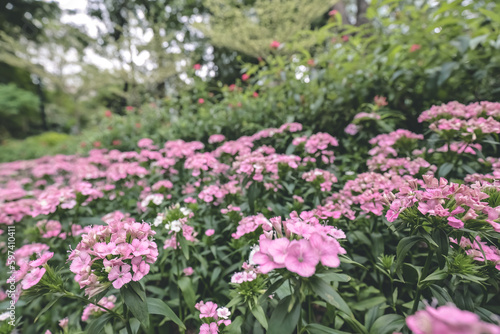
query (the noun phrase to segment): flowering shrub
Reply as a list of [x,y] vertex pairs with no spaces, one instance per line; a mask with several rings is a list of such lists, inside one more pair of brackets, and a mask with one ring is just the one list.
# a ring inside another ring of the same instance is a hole
[[[158,330],[168,332],[231,333],[392,333],[398,331],[420,333],[455,332],[455,323],[476,332],[498,333],[499,269],[500,198],[498,157],[487,155],[493,140],[470,124],[456,130],[428,131],[423,134],[403,129],[384,129],[378,116],[386,102],[379,96],[368,112],[362,111],[353,121],[364,136],[337,138],[325,132],[311,133],[297,123],[289,123],[230,141],[220,134],[209,137],[207,143],[172,140],[162,144],[146,137],[139,140],[136,151],[93,149],[88,156],[65,155],[0,164],[0,232],[5,237],[15,228],[15,243],[4,243],[3,262],[14,272],[12,291],[7,271],[3,271],[0,297],[7,306],[10,298],[23,313],[23,319],[13,324],[5,314],[1,329],[10,332],[15,326],[24,332],[80,332],[153,333]],[[497,104],[481,102],[467,107],[453,103],[425,111],[422,119],[432,123],[459,117],[477,120],[486,115],[495,121]],[[356,154],[348,147],[354,141],[362,148]],[[475,154],[477,160],[467,168],[463,162]],[[489,126],[487,135],[497,135],[500,130]],[[457,139],[464,130],[470,135]]]

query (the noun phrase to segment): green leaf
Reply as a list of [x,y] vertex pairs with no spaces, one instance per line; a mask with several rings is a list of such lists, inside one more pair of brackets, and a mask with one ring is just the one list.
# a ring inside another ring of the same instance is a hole
[[177,235],[177,240],[181,249],[182,253],[186,260],[189,260],[189,255],[190,257],[189,250],[189,246],[186,239],[181,235],[179,235],[178,237]]
[[334,272],[324,272],[326,273],[322,273],[316,274],[316,276],[321,278],[327,282],[337,281],[340,282],[346,282],[350,281],[351,277],[345,274],[342,274]]
[[182,278],[178,280],[178,285],[181,290],[186,303],[191,310],[194,311],[194,306],[196,303],[196,295],[192,285],[191,279],[188,277],[182,277]]
[[396,331],[400,331],[405,324],[405,319],[403,316],[395,314],[387,314],[377,319],[371,327],[370,330],[370,334],[390,334]]
[[90,323],[88,327],[86,328],[85,333],[92,334],[97,334],[101,333],[104,327],[109,321],[112,317],[112,315],[108,313],[105,313]]
[[185,325],[182,322],[177,316],[173,310],[164,302],[160,299],[156,298],[147,298],[148,309],[150,314],[155,314],[164,316],[175,323],[176,324],[182,329],[186,329]]
[[46,312],[61,298],[61,295],[50,302],[39,312],[34,321],[35,322]]
[[291,334],[295,329],[299,320],[300,316],[301,306],[300,302],[296,301],[295,302],[290,312],[288,312],[291,296],[287,296],[279,302],[270,319],[269,324],[268,334]]
[[375,296],[377,297],[367,298],[369,299],[364,299],[356,303],[353,307],[353,309],[360,311],[364,311],[369,309],[377,305],[384,303],[387,299],[383,296]]
[[411,237],[406,237],[400,240],[400,241],[397,246],[396,255],[396,269],[400,268],[404,260],[406,255],[415,244],[422,240],[423,239],[419,236],[409,236]]
[[219,277],[222,270],[221,267],[217,267],[213,270],[212,275],[210,281],[210,285],[213,285]]
[[448,277],[448,273],[447,270],[439,269],[429,275],[424,279],[420,282],[424,282],[437,281],[442,280]]
[[447,62],[442,65],[440,73],[437,80],[437,85],[440,86],[450,77],[452,72],[458,67],[458,63],[454,62]]
[[338,309],[344,312],[350,316],[352,316],[352,312],[347,304],[339,294],[333,288],[330,284],[326,282],[322,279],[318,277],[313,276],[309,281],[311,287],[314,292],[321,298]]
[[452,163],[446,162],[439,167],[438,172],[439,177],[444,177],[449,174],[451,170],[452,170],[454,166]]
[[266,317],[263,308],[258,304],[251,308],[251,312],[262,326],[263,327],[267,330],[268,328],[267,318]]
[[333,329],[319,324],[313,323],[315,324],[309,324],[304,328],[311,334],[350,334],[347,332],[341,331],[334,329]]
[[239,316],[238,315],[231,323],[231,324],[224,329],[224,333],[229,334],[241,334],[241,328],[243,324],[243,317]]
[[482,14],[486,16],[493,21],[497,22],[495,23],[500,23],[500,16],[499,14],[489,10],[487,10],[483,8],[478,8],[478,9]]
[[437,299],[440,305],[443,305],[450,302],[454,302],[452,298],[449,294],[447,290],[437,285],[433,284],[429,286],[429,287],[433,296]]
[[148,305],[146,301],[146,295],[144,290],[141,284],[137,282],[132,281],[121,288],[120,291],[126,305],[134,316],[136,318],[143,324],[145,328],[149,328],[149,318]]
[[140,326],[140,321],[135,318],[131,318],[130,320],[129,318],[130,327],[132,331],[132,334],[137,334],[139,330]]

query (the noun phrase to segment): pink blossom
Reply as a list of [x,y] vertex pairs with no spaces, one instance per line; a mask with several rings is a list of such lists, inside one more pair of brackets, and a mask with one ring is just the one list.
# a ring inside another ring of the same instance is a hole
[[113,287],[117,289],[119,289],[125,284],[130,282],[132,278],[132,276],[130,272],[131,266],[129,265],[124,265],[120,266],[116,266],[112,268],[108,275],[108,279],[113,283]]
[[303,277],[310,277],[315,273],[316,267],[320,259],[317,253],[312,248],[307,240],[302,239],[300,240],[295,240],[291,242],[285,259],[285,265],[287,269],[298,274]]

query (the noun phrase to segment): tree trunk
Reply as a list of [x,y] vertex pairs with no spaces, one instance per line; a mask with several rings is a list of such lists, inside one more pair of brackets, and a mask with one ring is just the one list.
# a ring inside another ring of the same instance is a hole
[[357,0],[357,7],[356,22],[356,26],[359,26],[368,23],[369,21],[366,17],[367,7],[368,9],[368,3],[364,0]]

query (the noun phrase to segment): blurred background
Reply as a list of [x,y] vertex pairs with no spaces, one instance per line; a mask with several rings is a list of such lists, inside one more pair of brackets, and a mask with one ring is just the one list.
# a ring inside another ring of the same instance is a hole
[[338,0],[65,0],[50,1],[20,0],[0,0],[0,161],[28,159],[50,154],[83,154],[94,148],[133,150],[138,140],[147,137],[159,143],[168,139],[205,140],[212,134],[220,132],[230,139],[293,121],[303,123],[306,129],[327,132],[342,138],[346,126],[357,112],[363,111],[378,96],[387,98],[387,112],[396,117],[400,125],[418,131],[417,115],[431,105],[456,100],[463,103],[483,100],[500,101],[500,5],[495,0]]

